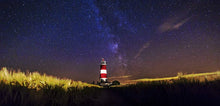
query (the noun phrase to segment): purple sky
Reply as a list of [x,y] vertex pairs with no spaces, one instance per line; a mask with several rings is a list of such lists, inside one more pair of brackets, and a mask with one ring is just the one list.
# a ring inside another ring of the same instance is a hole
[[127,79],[133,79],[151,77],[158,77],[173,76],[180,72],[188,72],[186,73],[216,71],[220,69],[220,34],[219,36],[220,13],[219,0],[127,0],[81,0],[83,1],[69,0],[65,1],[61,0],[54,1],[50,0],[0,0],[0,67],[7,67],[15,69],[29,70],[56,76],[70,78],[74,80],[80,80],[90,82],[99,78],[99,67],[102,56],[107,60],[108,77],[131,76]]

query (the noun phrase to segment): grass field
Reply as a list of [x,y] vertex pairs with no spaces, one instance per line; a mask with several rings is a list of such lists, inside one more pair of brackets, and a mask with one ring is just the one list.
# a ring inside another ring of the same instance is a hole
[[108,88],[103,88],[96,85],[86,83],[79,81],[73,81],[69,79],[62,79],[44,74],[40,74],[36,72],[29,72],[25,73],[17,71],[9,71],[4,67],[0,72],[0,106],[13,106],[38,105],[48,106],[52,105],[61,106],[72,105],[76,106],[80,105],[99,106],[121,106],[156,105],[161,105],[178,106],[199,105],[201,106],[206,105],[211,105],[216,106],[220,105],[220,87],[219,72],[208,73],[192,74],[182,75],[184,74],[180,73],[175,77],[162,78],[150,79],[144,79],[134,80],[134,84]]
[[207,81],[212,81],[220,78],[220,71],[215,71],[217,72],[200,73],[188,74],[184,74],[181,72],[177,73],[177,76],[172,77],[156,78],[146,78],[134,80],[130,80],[131,84],[132,82],[134,83],[144,81],[171,81],[172,83],[172,80],[176,80],[181,78],[185,78],[189,80],[199,80],[200,82]]
[[28,72],[26,73],[18,71],[19,72],[13,71],[8,71],[7,68],[2,68],[2,70],[0,72],[0,81],[2,81],[6,84],[13,85],[18,85],[26,87],[30,89],[34,89],[39,90],[46,87],[56,87],[54,86],[60,87],[66,90],[71,87],[75,87],[79,89],[82,89],[86,87],[99,87],[99,86],[82,82],[80,81],[73,81],[69,79],[61,79],[53,76],[49,76],[45,74],[42,75],[37,72]]

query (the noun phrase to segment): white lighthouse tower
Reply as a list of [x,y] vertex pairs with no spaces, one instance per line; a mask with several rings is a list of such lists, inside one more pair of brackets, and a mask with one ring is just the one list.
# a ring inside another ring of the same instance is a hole
[[100,82],[103,83],[107,83],[107,74],[106,65],[107,65],[105,60],[104,59],[103,57],[101,62],[100,69]]

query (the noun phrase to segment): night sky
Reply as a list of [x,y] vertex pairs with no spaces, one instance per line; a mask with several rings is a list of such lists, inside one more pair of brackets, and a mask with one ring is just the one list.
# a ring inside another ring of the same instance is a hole
[[159,77],[174,76],[179,72],[189,73],[210,72],[220,70],[220,1],[218,0],[126,0],[50,0],[0,0],[0,67],[7,67],[24,71],[29,70],[56,76],[63,78],[70,78],[74,80],[80,80],[89,82],[99,80],[99,67],[102,56],[107,62],[108,76],[113,79],[123,77],[117,80],[123,81],[123,78],[130,79]]

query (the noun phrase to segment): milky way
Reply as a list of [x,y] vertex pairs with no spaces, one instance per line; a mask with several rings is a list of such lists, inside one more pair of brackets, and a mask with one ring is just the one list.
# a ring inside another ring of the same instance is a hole
[[176,1],[172,0],[145,0],[141,1],[129,0],[84,0],[80,1],[70,0],[65,1],[61,0],[54,1],[44,0],[0,0],[0,67],[9,67],[15,69],[30,70],[57,76],[70,78],[76,80],[89,81],[98,80],[99,74],[99,65],[102,57],[107,60],[109,77],[115,78],[122,76],[130,76],[121,78],[131,79],[151,77],[157,77],[172,76],[181,71],[190,73],[195,72],[217,71],[220,67],[220,49],[219,25],[220,21],[219,4],[219,0],[188,0],[190,1],[180,0]]

